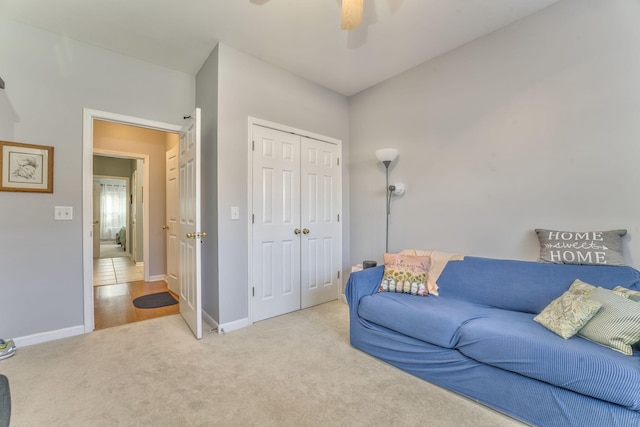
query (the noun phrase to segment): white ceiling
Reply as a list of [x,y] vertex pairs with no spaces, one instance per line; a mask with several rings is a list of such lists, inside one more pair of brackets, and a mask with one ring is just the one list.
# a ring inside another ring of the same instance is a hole
[[149,62],[195,75],[217,43],[221,42],[344,95],[352,95],[410,68],[525,17],[559,1],[555,0],[364,0],[363,24],[357,30],[340,31],[341,0],[0,0],[0,16],[57,33]]

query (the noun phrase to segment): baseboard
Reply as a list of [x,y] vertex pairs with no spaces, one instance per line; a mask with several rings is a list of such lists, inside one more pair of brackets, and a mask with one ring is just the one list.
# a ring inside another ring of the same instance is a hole
[[167,282],[167,279],[165,275],[156,275],[154,276],[149,276],[149,282],[162,281]]
[[85,333],[83,325],[61,329],[15,338],[14,341],[17,347],[22,347],[46,342],[60,339],[83,334]]
[[222,334],[243,328],[251,325],[248,318],[243,318],[245,319],[240,319],[236,321],[225,323],[218,325],[218,333]]
[[217,330],[219,333],[219,324],[207,313],[203,311],[201,312],[203,321],[207,323],[210,327],[211,328],[209,332],[212,332]]

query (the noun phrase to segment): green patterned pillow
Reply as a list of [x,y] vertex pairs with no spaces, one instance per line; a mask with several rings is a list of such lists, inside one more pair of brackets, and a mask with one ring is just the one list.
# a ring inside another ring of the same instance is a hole
[[591,299],[602,304],[602,308],[577,334],[594,342],[608,347],[627,355],[632,355],[632,345],[640,341],[640,304],[620,296],[609,290],[598,287],[591,293]]
[[579,280],[575,280],[568,290],[559,297],[554,300],[537,315],[534,320],[558,335],[566,339],[570,338],[578,332],[598,311],[601,307],[600,303],[590,300],[589,298],[595,286],[583,282]]
[[621,286],[616,286],[612,291],[616,294],[623,297],[636,302],[640,302],[640,291],[636,291],[625,288]]

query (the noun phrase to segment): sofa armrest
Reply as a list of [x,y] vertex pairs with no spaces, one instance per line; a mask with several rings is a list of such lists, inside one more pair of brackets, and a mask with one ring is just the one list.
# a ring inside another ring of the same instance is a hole
[[0,374],[0,427],[8,427],[10,422],[11,412],[11,400],[9,383],[7,377],[4,375]]
[[346,285],[345,296],[349,305],[351,310],[355,310],[362,296],[370,295],[377,291],[383,276],[384,270],[384,265],[371,268],[351,273],[351,274]]

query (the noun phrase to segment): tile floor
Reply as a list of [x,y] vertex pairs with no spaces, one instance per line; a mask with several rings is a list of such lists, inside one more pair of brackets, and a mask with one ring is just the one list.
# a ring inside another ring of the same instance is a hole
[[93,263],[94,287],[99,286],[124,283],[136,281],[144,280],[144,269],[143,265],[136,265],[131,259],[124,257],[118,258],[95,258]]

